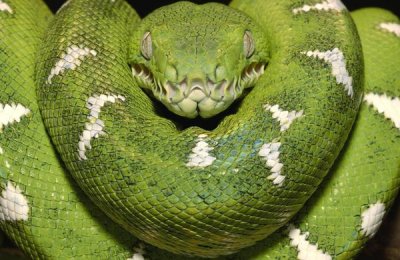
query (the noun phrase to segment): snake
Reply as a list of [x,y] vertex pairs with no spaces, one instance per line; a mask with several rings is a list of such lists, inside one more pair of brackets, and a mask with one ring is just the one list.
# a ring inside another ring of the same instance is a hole
[[340,0],[233,0],[228,6],[215,3],[199,5],[188,2],[179,2],[162,7],[142,19],[125,0],[69,0],[53,15],[41,0],[0,0],[0,7],[0,214],[0,227],[29,258],[38,259],[180,259],[194,258],[245,259],[352,259],[376,232],[394,200],[400,184],[400,21],[395,15],[383,9],[369,8],[349,13]]

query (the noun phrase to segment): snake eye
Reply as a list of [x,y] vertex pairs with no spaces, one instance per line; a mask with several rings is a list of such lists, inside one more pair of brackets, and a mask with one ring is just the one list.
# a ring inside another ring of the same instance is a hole
[[150,32],[146,32],[143,36],[141,44],[141,52],[144,57],[148,60],[152,57],[153,50],[151,34]]
[[244,34],[243,42],[244,52],[245,56],[246,54],[246,58],[247,58],[251,57],[255,50],[255,46],[254,39],[251,32],[248,30],[246,30]]

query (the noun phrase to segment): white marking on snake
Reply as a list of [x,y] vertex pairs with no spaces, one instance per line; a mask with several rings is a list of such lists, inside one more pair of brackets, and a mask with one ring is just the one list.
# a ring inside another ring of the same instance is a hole
[[96,56],[97,52],[86,47],[80,46],[72,45],[68,47],[67,46],[66,52],[62,53],[61,57],[56,63],[54,67],[52,68],[47,80],[46,83],[51,84],[54,76],[64,73],[64,71],[69,69],[74,70],[81,65],[82,62],[85,58],[86,57],[90,55],[92,56]]
[[264,105],[264,107],[265,111],[270,111],[273,115],[271,116],[275,119],[279,121],[281,129],[279,130],[282,132],[287,130],[293,122],[295,119],[300,118],[303,114],[304,110],[298,111],[285,111],[279,108],[279,105],[276,105],[272,106],[268,104]]
[[27,200],[23,194],[18,186],[14,187],[14,186],[9,180],[6,187],[2,192],[2,194],[0,197],[0,220],[5,221],[9,221],[28,220],[29,207]]
[[186,164],[187,167],[206,167],[212,165],[212,164],[216,159],[217,158],[210,155],[209,152],[213,150],[214,148],[209,146],[209,144],[205,141],[208,135],[202,134],[198,136],[198,137],[196,146],[192,149],[192,153],[189,156],[189,160]]
[[283,165],[280,161],[279,156],[280,156],[280,152],[279,150],[281,146],[281,142],[271,142],[273,143],[268,143],[263,145],[260,150],[258,154],[262,157],[262,159],[266,161],[266,166],[270,169],[271,173],[267,178],[273,181],[273,184],[280,186],[282,185],[285,178],[285,177],[286,176],[282,175]]
[[[17,104],[13,103],[4,105],[0,103],[0,132],[2,131],[4,127],[8,126],[8,125],[16,122],[20,122],[22,117],[26,116],[26,115],[30,114],[31,111],[27,108],[20,104]],[[7,168],[11,168],[11,166],[8,160],[4,160],[4,163]],[[4,150],[1,146],[0,149],[0,155],[4,155]]]
[[4,105],[0,103],[0,131],[6,126],[15,122],[20,122],[21,118],[24,116],[28,115],[30,112],[30,110],[20,104],[10,103],[12,104],[6,104]]
[[353,79],[349,74],[346,68],[346,61],[343,54],[338,48],[334,48],[333,50],[329,50],[325,52],[321,52],[317,50],[313,51],[303,52],[301,53],[308,55],[306,56],[318,58],[326,62],[331,64],[332,68],[332,75],[335,76],[336,80],[338,84],[343,84],[349,96],[353,97],[353,88],[352,83]]
[[297,14],[303,12],[308,12],[312,10],[323,11],[335,10],[335,11],[339,12],[346,9],[346,8],[341,1],[337,0],[326,0],[328,1],[324,1],[311,6],[312,5],[307,5],[307,4],[299,8],[296,8],[291,11],[295,14]]
[[377,203],[369,205],[368,209],[364,210],[361,216],[362,221],[361,226],[361,233],[365,236],[369,237],[373,237],[379,228],[382,222],[382,220],[385,214],[385,206],[382,202],[377,202]]
[[394,124],[396,128],[400,129],[400,98],[398,97],[390,97],[385,94],[380,95],[378,94],[372,93],[368,93],[364,96],[364,100],[368,105],[372,105],[376,111],[377,111],[385,116],[385,118],[390,119]]
[[143,255],[139,253],[134,253],[132,257],[127,259],[128,260],[143,260],[145,259]]
[[381,29],[391,33],[393,33],[398,37],[400,37],[400,24],[394,23],[383,23],[379,24],[379,26]]
[[87,160],[86,153],[87,149],[91,149],[91,145],[90,143],[93,138],[97,138],[100,136],[106,134],[103,130],[105,126],[104,122],[98,118],[102,107],[108,102],[115,103],[117,99],[122,100],[120,101],[125,101],[125,97],[118,95],[106,95],[102,94],[100,95],[95,95],[88,98],[87,103],[87,107],[90,111],[88,118],[89,122],[85,124],[85,129],[80,137],[80,140],[78,144],[78,152],[80,160]]
[[333,258],[329,255],[330,254],[324,252],[320,249],[318,249],[318,244],[311,244],[307,239],[309,235],[309,231],[302,234],[300,229],[296,228],[292,225],[290,225],[289,230],[290,245],[297,248],[298,252],[297,258],[303,260],[329,260]]
[[13,11],[10,6],[6,3],[4,3],[4,2],[0,0],[0,11],[6,11],[12,14],[13,12]]
[[146,254],[145,249],[145,247],[143,243],[140,243],[139,246],[134,248],[134,253],[132,257],[127,259],[128,260],[143,260],[145,259],[144,256],[145,252]]

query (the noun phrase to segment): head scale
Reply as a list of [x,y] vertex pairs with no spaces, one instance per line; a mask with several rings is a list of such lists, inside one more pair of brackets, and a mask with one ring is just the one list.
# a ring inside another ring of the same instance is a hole
[[247,16],[240,12],[223,5],[214,3],[202,5],[197,5],[187,2],[180,2],[155,11],[144,19],[133,35],[132,46],[130,50],[130,62],[134,78],[139,86],[150,91],[155,98],[159,100],[171,111],[179,115],[190,118],[200,116],[204,118],[212,117],[229,107],[236,99],[240,97],[244,89],[253,86],[264,71],[268,56],[266,43],[262,29]]

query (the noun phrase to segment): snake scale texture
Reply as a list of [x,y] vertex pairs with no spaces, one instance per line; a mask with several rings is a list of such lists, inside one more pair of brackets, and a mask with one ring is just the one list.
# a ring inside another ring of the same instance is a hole
[[158,9],[143,19],[123,0],[69,0],[54,16],[41,0],[0,0],[0,227],[28,256],[34,259],[183,259],[189,258],[250,259],[346,259],[354,257],[369,238],[376,233],[400,186],[400,24],[397,17],[385,10],[374,8],[359,10],[350,14],[340,0],[234,0],[229,6],[213,3],[202,5],[180,2]]

